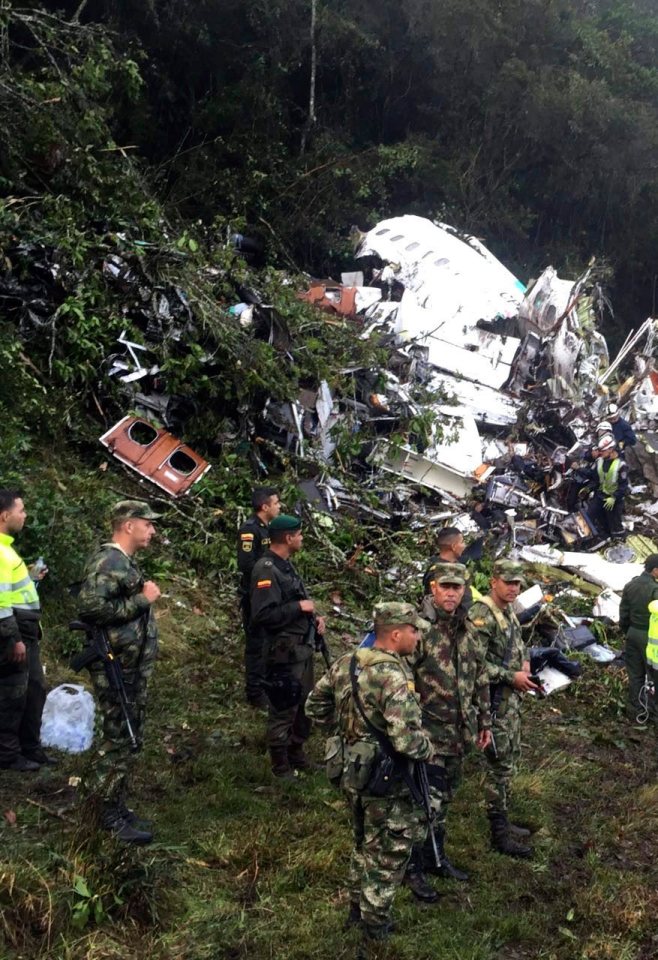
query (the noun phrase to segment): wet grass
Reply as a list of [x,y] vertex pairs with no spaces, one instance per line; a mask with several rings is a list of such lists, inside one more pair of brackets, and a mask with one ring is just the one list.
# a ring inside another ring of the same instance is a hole
[[[59,768],[30,777],[0,774],[0,814],[7,811],[0,824],[0,957],[4,960],[128,960],[340,960],[357,956],[358,938],[342,929],[347,904],[344,883],[350,847],[348,818],[341,799],[319,772],[287,785],[271,780],[266,756],[263,717],[241,701],[241,638],[229,594],[213,598],[193,589],[172,588],[166,591],[186,606],[169,605],[161,612],[162,654],[152,692],[148,741],[136,781],[134,807],[157,825],[157,841],[143,849],[122,848],[96,830],[92,817],[80,810],[68,778],[79,775],[84,759],[67,757]],[[579,685],[543,701],[526,704],[524,761],[515,791],[515,815],[536,825],[534,860],[517,863],[490,851],[482,798],[482,769],[475,756],[469,759],[465,782],[451,813],[449,853],[473,875],[469,885],[436,882],[443,895],[439,907],[420,909],[403,890],[395,901],[399,932],[386,947],[373,948],[368,956],[390,960],[647,960],[658,955],[655,921],[658,905],[655,839],[658,822],[655,734],[635,729],[619,716],[623,687],[621,674],[591,664]],[[51,681],[70,678],[60,663],[48,662]],[[322,743],[315,734],[310,748],[319,759]],[[90,907],[83,927],[80,904],[87,899]],[[80,894],[82,877],[89,897]]]

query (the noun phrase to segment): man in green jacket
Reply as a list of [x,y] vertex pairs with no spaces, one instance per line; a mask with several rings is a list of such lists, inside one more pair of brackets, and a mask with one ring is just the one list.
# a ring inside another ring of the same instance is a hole
[[437,869],[428,840],[422,850],[414,851],[414,857],[419,857],[425,870],[438,873],[441,877],[467,881],[468,875],[453,865],[445,855],[445,825],[448,806],[461,781],[464,755],[474,741],[481,750],[487,748],[491,741],[489,678],[484,662],[481,647],[472,629],[467,626],[466,618],[467,612],[462,603],[465,593],[467,572],[464,565],[456,563],[435,563],[430,584],[431,596],[424,597],[420,615],[432,625],[430,630],[421,634],[418,644],[407,660],[414,673],[416,691],[420,696],[424,728],[430,737],[436,752],[445,768],[445,790],[431,789],[433,806],[438,810],[436,829],[441,865]]
[[[650,615],[648,607],[650,603],[658,598],[658,554],[653,554],[646,558],[644,572],[629,582],[624,588],[621,601],[619,625],[626,637],[626,642],[624,654],[629,683],[627,712],[630,719],[636,721],[645,709],[640,702],[640,693],[646,681],[646,649]],[[655,719],[656,713],[654,700],[649,704],[650,716]]]
[[[422,843],[427,828],[420,808],[416,806],[403,779],[394,776],[386,796],[372,795],[368,789],[380,747],[361,711],[401,758],[411,761],[430,761],[434,752],[431,741],[423,729],[421,713],[412,675],[403,658],[413,652],[421,630],[428,627],[410,603],[390,602],[375,606],[375,644],[338,659],[316,685],[306,701],[306,714],[317,722],[337,730],[337,738],[342,757],[341,787],[345,792],[351,809],[354,844],[349,874],[350,904],[349,924],[361,923],[367,940],[386,940],[392,929],[390,914],[395,893],[403,879],[414,844]],[[354,673],[358,704],[353,693],[351,667]],[[438,899],[434,892],[430,902]]]
[[[87,561],[78,601],[79,618],[89,624],[105,630],[110,647],[121,668],[134,730],[141,749],[147,698],[147,685],[154,668],[158,647],[158,635],[153,606],[160,596],[160,590],[153,581],[145,580],[134,559],[137,552],[148,547],[155,532],[154,522],[161,517],[147,503],[139,501],[120,501],[112,511],[112,539],[101,545]],[[102,801],[101,824],[121,841],[132,843],[149,843],[153,833],[138,826],[137,816],[125,805],[136,755],[132,747],[118,696],[109,684],[102,662],[90,664],[89,671],[102,720],[102,741],[85,779],[86,789]]]
[[489,594],[473,604],[469,611],[468,620],[481,645],[491,688],[492,730],[493,740],[485,754],[487,761],[487,772],[485,794],[491,829],[492,846],[500,852],[515,857],[529,858],[533,850],[519,841],[530,835],[530,831],[509,821],[508,807],[511,782],[516,771],[521,750],[521,706],[523,693],[539,689],[531,679],[519,622],[511,604],[519,595],[523,579],[523,569],[521,564],[508,560],[499,560],[494,565]]

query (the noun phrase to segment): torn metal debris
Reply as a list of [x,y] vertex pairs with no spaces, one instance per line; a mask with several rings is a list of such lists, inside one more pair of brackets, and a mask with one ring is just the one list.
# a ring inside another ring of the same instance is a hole
[[210,464],[179,440],[166,431],[138,417],[126,416],[99,438],[100,442],[120,461],[174,497],[179,497],[188,493],[192,486],[201,479],[210,468]]

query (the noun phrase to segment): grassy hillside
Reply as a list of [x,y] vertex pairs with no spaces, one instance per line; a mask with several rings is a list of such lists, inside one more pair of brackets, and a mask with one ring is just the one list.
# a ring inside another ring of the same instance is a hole
[[[137,779],[134,807],[156,825],[156,842],[144,849],[126,848],[95,830],[92,817],[78,806],[68,778],[80,775],[83,757],[67,757],[59,768],[29,777],[3,773],[0,784],[2,866],[0,896],[5,960],[132,960],[146,956],[166,960],[304,960],[355,957],[358,939],[342,930],[346,906],[345,878],[350,847],[348,811],[321,771],[285,785],[271,778],[264,742],[264,717],[242,704],[241,641],[230,578],[162,577],[165,596],[158,611],[163,650],[153,685],[146,745]],[[523,769],[517,783],[514,812],[537,826],[535,859],[521,864],[489,851],[480,766],[473,756],[452,817],[449,846],[455,861],[473,871],[468,886],[436,881],[444,895],[436,908],[419,908],[405,890],[398,897],[399,932],[387,947],[372,950],[371,957],[461,960],[649,960],[657,954],[655,832],[658,825],[655,738],[620,719],[624,675],[588,663],[582,681],[548,700],[526,704]],[[47,640],[44,653],[50,682],[73,678]],[[349,645],[350,626],[336,617],[330,620],[332,649],[338,654]],[[320,759],[323,744],[317,732],[310,743],[313,754]],[[330,580],[320,589],[326,598],[333,585]]]

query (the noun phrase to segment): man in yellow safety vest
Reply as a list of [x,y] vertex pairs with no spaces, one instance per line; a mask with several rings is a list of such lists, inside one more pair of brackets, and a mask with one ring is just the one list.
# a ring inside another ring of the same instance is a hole
[[605,537],[620,538],[624,536],[622,521],[625,497],[629,488],[628,469],[625,463],[619,456],[616,443],[612,436],[604,435],[598,443],[598,458],[594,466],[590,482],[595,489],[589,504],[589,510],[592,518],[600,533]]
[[[46,695],[44,674],[39,655],[40,625],[40,603],[34,580],[23,561],[13,547],[14,535],[20,533],[25,523],[26,513],[22,498],[18,492],[0,488],[0,768],[20,772],[36,771],[42,764],[56,764],[55,760],[47,756],[40,745],[41,718]],[[45,569],[34,577],[40,580],[45,573]]]
[[658,725],[658,715],[657,711],[658,697],[658,600],[652,600],[648,607],[650,616],[646,650],[646,656],[647,674],[649,683],[653,685],[653,693],[649,695],[647,700],[649,717],[653,719],[654,724]]

